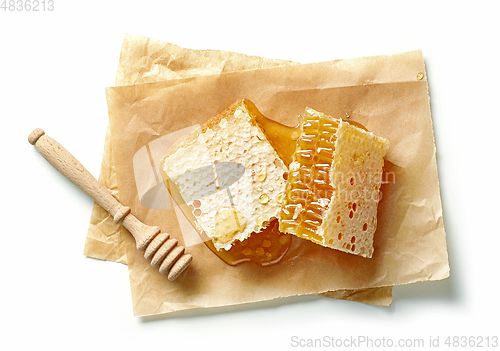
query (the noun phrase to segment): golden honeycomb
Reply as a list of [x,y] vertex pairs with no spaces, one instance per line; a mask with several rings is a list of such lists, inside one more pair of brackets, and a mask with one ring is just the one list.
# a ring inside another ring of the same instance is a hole
[[302,132],[297,142],[296,150],[290,165],[288,180],[280,216],[280,230],[289,233],[308,239],[321,244],[323,240],[317,233],[318,229],[322,222],[328,204],[333,194],[333,188],[329,181],[329,173],[333,159],[333,153],[335,149],[336,132],[338,127],[337,121],[323,118],[309,114],[305,114],[302,126]]
[[296,235],[322,245],[370,258],[373,252],[373,237],[376,227],[376,216],[383,165],[383,158],[388,147],[388,141],[373,134],[346,122],[308,108],[304,115],[299,136],[289,169],[289,174],[280,212],[280,231]]

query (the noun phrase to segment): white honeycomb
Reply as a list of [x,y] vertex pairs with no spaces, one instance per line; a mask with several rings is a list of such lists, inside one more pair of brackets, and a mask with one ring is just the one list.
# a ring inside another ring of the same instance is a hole
[[[186,204],[193,210],[197,230],[204,233],[211,239],[217,249],[229,249],[234,241],[247,239],[252,233],[261,231],[273,218],[277,218],[279,213],[279,205],[276,199],[284,190],[286,185],[284,174],[288,172],[287,168],[265,136],[255,119],[256,108],[249,100],[241,99],[207,122],[202,128],[183,137],[168,150],[162,160],[162,167],[165,174],[174,182]],[[227,216],[229,207],[235,216]]]

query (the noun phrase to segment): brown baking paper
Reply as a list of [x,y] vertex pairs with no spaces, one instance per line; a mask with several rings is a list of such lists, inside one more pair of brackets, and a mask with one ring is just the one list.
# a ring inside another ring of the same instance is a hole
[[382,189],[383,195],[379,208],[379,224],[375,239],[375,253],[371,260],[322,247],[297,238],[283,262],[265,269],[249,263],[233,267],[225,264],[202,244],[188,247],[194,258],[191,268],[175,282],[170,282],[153,268],[131,244],[126,246],[127,262],[129,266],[135,315],[165,313],[189,308],[220,306],[266,300],[279,297],[349,289],[369,289],[446,278],[449,272],[435,155],[435,150],[424,65],[420,51],[403,54],[238,72],[195,78],[174,86],[168,82],[146,83],[107,89],[112,149],[120,200],[147,224],[157,225],[185,244],[174,209],[154,210],[142,206],[136,189],[133,157],[140,149],[162,136],[202,123],[239,98],[250,98],[265,115],[285,124],[294,125],[307,105],[336,117],[349,115],[351,120],[361,123],[374,133],[391,140],[391,147],[386,157],[386,173],[390,175]]
[[[149,81],[168,80],[173,84],[179,84],[183,82],[175,79],[245,70],[297,64],[292,62],[244,55],[225,51],[211,50],[197,50],[187,49],[171,44],[139,36],[125,35],[122,48],[116,81],[116,85],[134,84]],[[122,228],[114,223],[113,219],[99,204],[94,204],[85,247],[85,254],[90,257],[126,263],[126,246],[130,239],[130,235]],[[392,287],[383,287],[368,289],[346,289],[318,294],[323,296],[379,305],[389,305],[392,300]],[[100,176],[100,182],[106,186],[117,199],[119,196],[109,139],[109,127],[106,134],[105,146]]]
[[[265,68],[296,64],[290,61],[271,59],[217,50],[196,50],[188,49],[172,44],[140,36],[125,35],[122,46],[115,85],[128,85],[156,81],[169,81],[171,85],[184,83],[179,78],[190,78],[252,69]],[[84,250],[86,256],[104,260],[126,263],[126,241],[130,234],[114,223],[113,219],[102,207],[95,203],[93,207]],[[118,200],[119,193],[109,137],[110,137],[109,127],[106,136],[99,180]]]

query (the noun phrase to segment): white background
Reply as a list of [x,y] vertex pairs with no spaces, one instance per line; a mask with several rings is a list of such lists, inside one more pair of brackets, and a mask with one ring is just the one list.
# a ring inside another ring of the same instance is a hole
[[[2,212],[0,295],[2,323],[0,342],[18,350],[30,349],[149,350],[203,350],[213,346],[219,350],[276,350],[297,349],[292,341],[327,337],[344,338],[363,336],[378,339],[422,338],[428,347],[430,337],[440,337],[441,349],[448,349],[444,343],[447,336],[500,337],[498,325],[498,253],[500,246],[498,164],[500,113],[499,102],[498,10],[495,1],[454,2],[424,1],[306,1],[298,2],[248,1],[241,4],[234,1],[55,1],[53,12],[0,11],[0,115],[2,119],[1,160]],[[156,318],[133,318],[127,268],[120,264],[88,259],[82,254],[93,201],[56,172],[27,141],[27,135],[39,126],[73,153],[95,176],[99,174],[107,117],[104,87],[113,86],[123,34],[127,33],[141,35],[191,48],[231,50],[242,53],[305,62],[322,61],[422,49],[427,67],[451,270],[448,280],[396,287],[391,307],[378,307],[318,297],[298,297],[234,307],[190,311]]]

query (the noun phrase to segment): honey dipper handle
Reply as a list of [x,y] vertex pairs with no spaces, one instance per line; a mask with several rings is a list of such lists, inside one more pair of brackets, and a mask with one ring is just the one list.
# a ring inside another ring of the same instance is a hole
[[73,183],[76,185],[113,216],[115,222],[120,223],[129,230],[136,240],[137,248],[142,251],[146,248],[151,241],[161,230],[157,227],[151,227],[144,224],[130,213],[130,208],[121,205],[109,192],[105,187],[101,185],[83,165],[70,153],[56,141],[50,137],[46,135],[42,129],[37,128],[29,135],[28,139],[31,144],[35,146],[48,162]]

